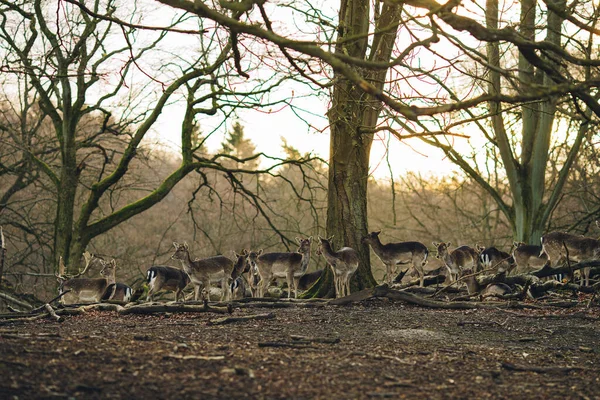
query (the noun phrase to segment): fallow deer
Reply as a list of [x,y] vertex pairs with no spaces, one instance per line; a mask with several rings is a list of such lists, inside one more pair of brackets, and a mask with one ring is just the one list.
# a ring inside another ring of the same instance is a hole
[[242,298],[245,297],[246,291],[246,287],[243,276],[243,273],[246,272],[248,265],[247,259],[248,255],[248,251],[244,249],[240,254],[233,252],[236,261],[233,268],[231,276],[231,283],[229,287],[230,291],[230,295],[232,299]]
[[476,276],[470,268],[462,270],[469,295],[479,294],[484,297],[502,296],[508,294],[512,293],[512,289],[507,285],[503,283],[492,283],[484,287],[477,281]]
[[298,281],[307,271],[310,259],[312,236],[306,239],[296,238],[296,240],[299,244],[298,252],[280,253],[275,252],[271,253],[262,253],[262,249],[256,253],[256,258],[253,262],[251,257],[249,257],[250,262],[256,263],[250,267],[255,268],[260,276],[260,281],[258,284],[258,297],[263,297],[270,283],[273,278],[286,278],[288,289],[288,298],[291,298],[291,291],[294,290],[295,298],[297,298],[298,293]]
[[174,242],[175,251],[171,258],[175,260],[180,260],[183,269],[188,275],[194,288],[194,299],[198,300],[200,296],[200,291],[204,288],[207,293],[207,300],[210,300],[210,281],[211,277],[220,279],[222,291],[221,300],[229,298],[229,280],[233,270],[234,264],[232,260],[225,256],[220,255],[202,259],[191,260],[187,243],[179,244]]
[[180,269],[169,266],[152,266],[147,271],[147,282],[149,289],[146,299],[146,301],[152,301],[154,294],[161,290],[175,291],[175,301],[185,298],[184,297],[183,291],[190,281],[190,279],[186,272]]
[[61,273],[58,277],[60,283],[59,292],[61,294],[65,293],[61,298],[62,305],[67,305],[83,303],[95,303],[100,302],[110,284],[115,284],[116,263],[114,259],[108,262],[87,252],[83,254],[86,261],[86,266],[83,272],[75,276],[83,275],[90,267],[93,263],[100,263],[101,267],[100,274],[103,278],[79,278],[77,277],[67,278]]
[[437,253],[436,258],[443,260],[449,273],[450,281],[457,281],[463,270],[469,269],[475,272],[479,272],[479,267],[478,254],[476,250],[468,246],[461,246],[450,252],[449,249],[451,242],[445,243],[443,242],[439,243],[433,242],[433,244],[437,249]]
[[[600,259],[600,240],[595,239],[563,232],[552,232],[543,236],[541,240],[543,253],[547,255],[551,267],[556,268],[558,263],[567,259],[577,262],[596,260]],[[587,267],[582,269],[581,280],[580,285],[589,286],[589,277],[591,268]]]
[[476,245],[476,248],[479,253],[479,261],[483,269],[492,269],[496,273],[500,273],[504,272],[509,273],[514,269],[515,265],[513,256],[505,252],[499,250],[495,247],[488,247],[486,248],[482,246]]
[[133,291],[131,287],[125,284],[118,282],[109,285],[101,299],[101,301],[117,301],[127,303],[131,301],[133,295]]
[[526,273],[544,267],[548,261],[548,258],[546,254],[542,254],[542,246],[532,245],[514,241],[513,244],[513,249],[512,254],[516,265],[515,269],[516,273]]
[[410,263],[413,268],[418,273],[421,287],[424,287],[424,266],[426,265],[429,252],[426,246],[419,242],[410,241],[406,242],[392,243],[382,244],[379,238],[380,231],[370,233],[366,236],[362,238],[362,243],[369,244],[375,253],[386,267],[386,279],[389,284],[396,276],[396,265]]
[[311,287],[319,280],[322,275],[323,271],[323,269],[319,269],[319,270],[304,274],[300,279],[298,284],[298,288],[301,290],[307,290]]
[[340,297],[344,297],[350,294],[350,279],[357,269],[359,264],[359,257],[357,252],[353,248],[347,247],[343,247],[336,252],[332,248],[331,242],[333,238],[333,236],[328,239],[324,239],[319,236],[320,243],[316,253],[320,255],[322,254],[327,262],[331,267],[334,275],[335,293],[336,298]]
[[250,289],[252,297],[258,297],[258,285],[260,281],[260,277],[257,266],[258,257],[262,253],[261,249],[260,252],[250,251],[247,256],[247,260],[246,267],[244,271],[247,275],[246,276],[246,280]]

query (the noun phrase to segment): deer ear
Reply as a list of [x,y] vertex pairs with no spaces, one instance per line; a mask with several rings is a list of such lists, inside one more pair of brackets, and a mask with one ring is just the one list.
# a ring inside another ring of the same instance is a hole
[[112,259],[110,263],[115,269],[116,267],[116,260],[114,259]]
[[298,241],[296,242],[300,244],[302,241],[302,239],[298,237],[295,237],[295,240]]
[[329,241],[327,242],[332,242],[333,238],[334,240],[334,235],[333,235],[327,239]]
[[180,245],[176,242],[173,242],[173,246],[176,248],[180,247],[178,246]]
[[432,241],[433,246],[438,247],[439,245],[439,243],[433,242]]
[[446,247],[450,247],[451,243],[452,242],[448,242],[446,245]]
[[376,236],[378,236],[381,232],[381,230],[377,231],[375,231],[372,233]]
[[308,239],[309,242],[312,242],[313,238],[313,236],[310,236]]
[[183,242],[185,243],[183,244],[186,250],[189,250],[189,244],[188,246],[187,242]]
[[248,254],[248,250],[244,249],[243,249],[241,254],[244,256],[247,256]]
[[263,253],[263,249],[259,249],[257,253],[258,256],[259,254],[259,256]]

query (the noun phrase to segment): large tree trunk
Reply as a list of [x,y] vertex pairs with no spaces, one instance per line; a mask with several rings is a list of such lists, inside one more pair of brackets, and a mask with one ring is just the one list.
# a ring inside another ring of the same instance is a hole
[[[334,236],[334,245],[336,249],[345,246],[352,247],[358,251],[360,262],[358,269],[351,282],[352,292],[376,285],[371,271],[369,246],[361,243],[361,238],[368,233],[367,209],[367,187],[369,172],[370,151],[373,139],[373,130],[376,126],[381,109],[381,103],[368,95],[360,88],[340,75],[336,74],[331,107],[328,113],[330,124],[330,159],[328,181],[327,236]],[[388,62],[394,45],[401,7],[385,3],[376,15],[374,36],[369,56],[367,54],[367,41],[369,25],[370,5],[369,0],[341,0],[339,19],[338,41],[343,44],[336,46],[336,52],[361,59]],[[319,281],[305,296],[312,297],[323,297],[333,294],[332,273],[328,267]],[[378,89],[383,89],[387,70],[383,69],[374,70],[364,69],[361,75]],[[343,40],[350,37],[354,40]]]

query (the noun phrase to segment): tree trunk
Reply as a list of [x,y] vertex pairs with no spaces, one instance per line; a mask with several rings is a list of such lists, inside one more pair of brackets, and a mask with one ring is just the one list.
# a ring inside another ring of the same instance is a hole
[[[334,236],[333,240],[335,249],[347,246],[357,250],[360,260],[359,267],[351,281],[351,291],[372,287],[376,284],[371,271],[369,246],[361,243],[362,237],[368,233],[367,209],[367,186],[369,174],[370,151],[373,139],[373,130],[376,126],[381,109],[381,103],[364,93],[362,89],[336,73],[331,107],[327,114],[330,124],[330,157],[328,183],[327,236]],[[367,44],[370,3],[364,0],[342,0],[340,6],[338,40],[341,44],[336,47],[336,53],[376,62],[389,60],[395,40],[401,7],[384,3],[375,15],[375,32],[371,46],[371,53],[367,56]],[[330,296],[333,292],[333,282],[331,269],[327,268],[321,278],[305,296],[310,297],[321,297]],[[383,69],[363,69],[361,75],[378,89],[383,89],[387,70]],[[345,37],[354,39],[345,41]]]

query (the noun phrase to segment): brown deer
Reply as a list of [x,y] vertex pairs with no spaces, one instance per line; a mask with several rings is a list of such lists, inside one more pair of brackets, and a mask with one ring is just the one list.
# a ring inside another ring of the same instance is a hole
[[203,287],[207,294],[207,300],[210,300],[210,281],[211,277],[221,280],[221,287],[222,289],[221,300],[229,298],[229,280],[233,270],[234,264],[232,260],[225,256],[219,255],[207,258],[192,260],[190,256],[188,243],[180,244],[174,242],[175,251],[171,258],[180,261],[184,270],[188,275],[194,288],[194,299],[198,300],[200,296],[200,292]]
[[291,292],[293,288],[296,299],[298,294],[298,281],[307,271],[310,259],[312,236],[306,239],[296,238],[296,240],[299,244],[298,252],[282,253],[262,253],[262,249],[256,253],[257,257],[254,261],[254,266],[260,276],[260,281],[258,284],[258,297],[263,297],[270,283],[273,278],[286,278],[288,286],[288,298],[291,298]]
[[477,281],[476,276],[472,269],[468,268],[462,271],[469,295],[479,294],[484,297],[503,296],[512,293],[512,289],[507,285],[503,283],[492,283],[484,287]]
[[152,266],[147,271],[147,282],[149,289],[147,296],[146,301],[152,301],[154,294],[161,290],[175,291],[175,301],[183,300],[184,296],[183,291],[190,281],[190,279],[186,272],[180,269],[169,266]]
[[[60,273],[57,277],[60,283],[59,290],[60,295],[64,294],[61,298],[62,305],[68,305],[86,303],[95,303],[100,302],[110,284],[115,284],[116,264],[114,259],[109,262],[104,261],[104,260],[87,252],[83,254],[86,261],[86,265],[83,271],[73,277],[66,277],[64,274],[64,265],[60,259]],[[99,262],[101,266],[100,274],[103,278],[78,278],[82,275],[90,268],[90,266]]]
[[327,262],[331,267],[334,275],[335,293],[335,298],[344,297],[350,294],[350,279],[357,269],[359,264],[359,257],[357,252],[353,248],[347,247],[343,247],[339,250],[337,252],[332,249],[332,242],[333,236],[328,239],[324,239],[319,236],[320,243],[316,253],[318,255],[322,254]]
[[468,246],[461,246],[450,252],[449,249],[451,242],[445,243],[443,242],[439,243],[433,242],[433,244],[437,250],[436,258],[444,261],[449,274],[450,280],[456,282],[462,273],[462,270],[469,269],[475,272],[479,272],[479,263],[478,254],[476,250]]
[[482,269],[491,269],[495,273],[500,273],[504,272],[509,273],[514,269],[515,265],[513,256],[505,252],[499,250],[495,247],[488,247],[486,248],[482,246],[476,245],[476,248],[479,254],[479,261]]
[[532,245],[514,241],[513,244],[513,248],[512,255],[514,259],[516,267],[515,270],[516,273],[526,273],[544,267],[548,261],[548,258],[546,254],[542,254],[542,246]]
[[406,242],[392,243],[382,244],[379,238],[380,231],[370,233],[361,240],[362,243],[371,245],[373,250],[386,267],[386,281],[391,284],[396,275],[396,266],[400,264],[410,263],[413,268],[418,273],[420,281],[420,286],[424,287],[424,266],[426,265],[429,252],[426,246],[419,242],[410,241]]
[[[600,259],[600,240],[562,232],[552,232],[541,237],[543,253],[547,255],[551,267],[556,268],[560,261],[571,260],[577,262],[596,260]],[[589,277],[591,269],[590,266],[582,269],[580,285],[589,286]]]
[[260,281],[260,277],[257,266],[258,258],[262,251],[261,249],[259,252],[253,251],[248,252],[246,266],[244,273],[247,273],[246,280],[251,291],[252,297],[258,297],[258,285]]

